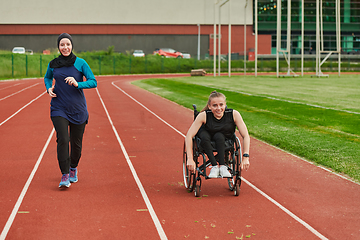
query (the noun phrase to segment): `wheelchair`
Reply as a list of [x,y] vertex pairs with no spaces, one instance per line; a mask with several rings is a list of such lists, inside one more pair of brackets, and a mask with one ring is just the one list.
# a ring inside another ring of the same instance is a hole
[[[199,197],[200,195],[202,181],[202,177],[205,179],[209,179],[208,174],[211,171],[207,171],[207,167],[211,165],[210,161],[206,155],[200,144],[201,140],[197,135],[193,139],[193,159],[195,163],[195,172],[190,172],[187,166],[187,157],[186,148],[184,142],[183,155],[183,170],[184,184],[188,191],[195,193],[195,197]],[[231,176],[230,178],[227,178],[228,184],[230,191],[233,191],[235,196],[239,196],[240,191],[241,179],[241,170],[240,165],[242,161],[241,145],[238,137],[234,133],[233,138],[225,140],[225,164],[230,172]],[[193,105],[194,111],[194,120],[199,113],[197,110],[195,105]],[[215,142],[212,141],[211,143],[213,147],[213,152],[217,152],[215,146]],[[215,154],[215,160],[217,157]]]

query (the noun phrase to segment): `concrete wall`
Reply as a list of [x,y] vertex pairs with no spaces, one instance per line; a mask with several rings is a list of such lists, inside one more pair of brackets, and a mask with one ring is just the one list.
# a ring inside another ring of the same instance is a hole
[[[23,46],[38,52],[49,48],[56,49],[56,37],[63,32],[69,32],[74,37],[74,50],[81,51],[106,50],[109,46],[115,46],[115,51],[120,52],[130,51],[136,49],[141,49],[148,53],[152,53],[156,48],[169,47],[181,51],[187,51],[192,55],[197,55],[197,45],[198,23],[201,27],[201,55],[208,53],[213,55],[213,41],[212,37],[214,21],[221,19],[222,29],[222,41],[221,46],[222,54],[227,54],[228,50],[227,26],[229,21],[229,9],[231,13],[232,35],[232,52],[244,52],[244,11],[245,0],[231,0],[222,6],[221,11],[213,9],[215,1],[219,2],[216,6],[220,5],[227,0],[92,0],[64,0],[60,1],[48,0],[2,0],[0,4],[0,49],[9,50],[16,46]],[[253,0],[248,0],[246,16],[247,32],[247,51],[254,47],[254,39],[252,22],[253,16],[252,11]],[[259,35],[259,54],[271,54],[271,35]]]
[[[24,1],[18,0],[2,0],[0,10],[0,23],[3,24],[214,24],[214,4],[215,0],[100,0],[63,0],[59,1],[49,0],[28,0]],[[244,8],[245,0],[231,0],[231,20],[232,24],[244,24]],[[222,23],[228,24],[229,2],[221,8],[221,15]],[[252,0],[248,0],[247,20],[247,24],[252,24]],[[220,3],[225,0],[219,0]],[[219,11],[216,11],[217,16]]]

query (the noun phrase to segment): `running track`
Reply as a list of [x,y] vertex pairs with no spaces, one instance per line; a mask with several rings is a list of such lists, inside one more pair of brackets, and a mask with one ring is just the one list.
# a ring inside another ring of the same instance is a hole
[[82,158],[79,167],[79,181],[63,192],[58,187],[61,175],[57,164],[55,136],[49,116],[50,99],[45,90],[42,79],[35,79],[0,82],[0,220],[1,232],[0,239],[188,239],[289,239],[360,239],[360,185],[350,181],[255,139],[251,143],[251,169],[243,174],[240,197],[235,197],[228,189],[226,179],[203,180],[201,198],[195,198],[193,193],[188,193],[183,185],[182,166],[182,151],[184,136],[192,121],[192,111],[134,86],[129,83],[136,79],[156,77],[156,75],[143,76],[119,76],[97,77],[98,89],[85,90],[90,117],[84,138]]

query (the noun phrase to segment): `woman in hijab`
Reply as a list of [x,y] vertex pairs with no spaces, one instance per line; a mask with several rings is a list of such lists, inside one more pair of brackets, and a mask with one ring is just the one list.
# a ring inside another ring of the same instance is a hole
[[[97,82],[94,75],[86,61],[75,56],[73,52],[73,41],[71,36],[66,33],[61,33],[57,40],[57,46],[61,55],[50,62],[47,69],[44,79],[45,86],[51,99],[50,115],[57,135],[57,157],[62,176],[59,188],[67,188],[73,183],[78,181],[78,173],[77,168],[81,156],[83,136],[89,115],[87,109],[86,101],[83,89],[92,88],[97,88]],[[86,81],[82,80],[85,75]],[[53,86],[53,79],[55,79],[55,83]],[[69,142],[71,149],[69,151]]]

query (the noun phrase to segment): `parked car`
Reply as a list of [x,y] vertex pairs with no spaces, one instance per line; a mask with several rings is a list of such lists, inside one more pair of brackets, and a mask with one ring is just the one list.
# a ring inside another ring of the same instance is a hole
[[181,58],[183,57],[182,53],[170,48],[159,48],[161,49],[156,49],[153,54],[155,55],[159,55],[164,57],[168,57]]
[[144,57],[145,55],[143,51],[144,50],[134,50],[133,54],[131,54],[135,57]]
[[183,58],[186,59],[190,59],[191,57],[191,55],[190,54],[186,52],[182,52]]
[[33,55],[33,50],[31,49],[27,49],[25,50],[26,54]]
[[12,53],[23,54],[25,54],[25,48],[23,47],[15,47],[12,49]]

